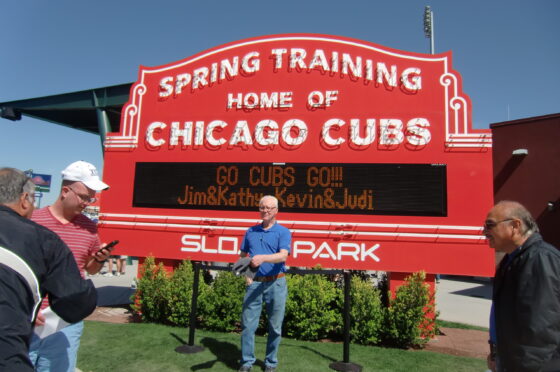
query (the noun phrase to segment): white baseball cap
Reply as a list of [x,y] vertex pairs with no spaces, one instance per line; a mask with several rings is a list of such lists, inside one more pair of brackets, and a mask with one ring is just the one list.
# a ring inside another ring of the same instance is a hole
[[83,183],[87,187],[92,190],[97,191],[105,190],[110,187],[99,179],[97,170],[94,165],[84,161],[76,161],[65,168],[62,172],[62,179],[70,181],[78,181]]

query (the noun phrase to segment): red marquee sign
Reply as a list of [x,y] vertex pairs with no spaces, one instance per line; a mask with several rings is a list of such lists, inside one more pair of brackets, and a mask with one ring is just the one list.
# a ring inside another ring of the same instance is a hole
[[492,203],[491,136],[489,130],[472,130],[470,100],[462,91],[461,76],[452,69],[450,52],[437,55],[417,54],[390,49],[367,42],[342,37],[298,34],[261,37],[227,44],[168,65],[140,68],[138,81],[132,86],[129,102],[123,107],[120,132],[107,135],[104,177],[112,188],[104,193],[99,226],[104,240],[119,239],[121,253],[144,257],[151,254],[164,259],[190,259],[219,262],[235,262],[245,229],[258,221],[257,202],[265,194],[275,195],[279,200],[279,221],[293,233],[292,253],[287,263],[292,266],[359,269],[410,272],[423,269],[429,272],[491,276],[494,268],[493,250],[489,249],[481,232],[481,223]]

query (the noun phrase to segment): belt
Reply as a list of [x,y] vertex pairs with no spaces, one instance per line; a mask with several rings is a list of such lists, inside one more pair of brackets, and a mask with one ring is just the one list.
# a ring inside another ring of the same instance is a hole
[[285,276],[285,273],[279,273],[281,274],[270,276],[264,276],[256,277],[255,276],[254,281],[261,282],[270,282],[275,280],[279,278],[281,278]]

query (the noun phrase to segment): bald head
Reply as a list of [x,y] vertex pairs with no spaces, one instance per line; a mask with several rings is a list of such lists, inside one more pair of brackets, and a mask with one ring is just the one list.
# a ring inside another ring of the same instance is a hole
[[539,231],[537,225],[530,213],[524,206],[517,202],[513,201],[501,201],[494,206],[488,213],[484,226],[484,233],[488,240],[490,246],[500,252],[510,253],[523,244],[529,237],[533,233]]
[[536,222],[530,212],[521,204],[519,202],[513,201],[504,200],[497,203],[494,208],[496,208],[502,212],[503,218],[517,219],[521,221],[521,235],[529,235],[535,232],[539,232],[538,226]]

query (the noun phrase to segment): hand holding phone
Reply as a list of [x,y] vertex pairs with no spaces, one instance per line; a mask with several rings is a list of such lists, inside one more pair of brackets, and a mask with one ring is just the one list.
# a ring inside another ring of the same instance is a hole
[[119,242],[119,240],[115,240],[111,242],[100,248],[97,253],[99,253],[103,254],[103,249],[107,249],[110,252],[114,246],[118,244]]

